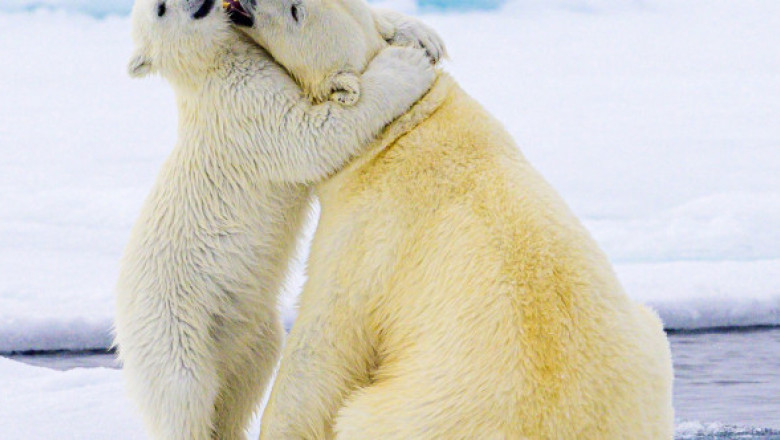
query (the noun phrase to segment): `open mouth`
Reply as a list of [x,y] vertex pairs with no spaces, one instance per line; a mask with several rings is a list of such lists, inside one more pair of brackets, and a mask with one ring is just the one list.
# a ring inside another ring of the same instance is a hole
[[239,26],[252,27],[254,23],[253,17],[244,9],[239,0],[223,0],[222,4],[230,19],[233,23]]

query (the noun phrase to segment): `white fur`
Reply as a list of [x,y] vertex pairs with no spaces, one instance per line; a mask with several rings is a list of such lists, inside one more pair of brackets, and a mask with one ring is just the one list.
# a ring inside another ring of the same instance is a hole
[[351,108],[329,102],[313,107],[296,84],[263,50],[231,28],[218,2],[204,18],[194,19],[192,15],[204,1],[168,0],[164,16],[158,17],[158,0],[138,0],[133,9],[133,35],[137,48],[128,68],[134,77],[159,72],[175,88],[179,117],[178,140],[142,209],[122,259],[118,284],[116,339],[130,393],[140,409],[150,434],[157,439],[241,439],[277,361],[283,334],[277,310],[277,296],[306,210],[310,185],[335,172],[377,135],[386,124],[408,109],[430,87],[434,74],[423,52],[393,47],[380,52],[362,77],[362,97]]

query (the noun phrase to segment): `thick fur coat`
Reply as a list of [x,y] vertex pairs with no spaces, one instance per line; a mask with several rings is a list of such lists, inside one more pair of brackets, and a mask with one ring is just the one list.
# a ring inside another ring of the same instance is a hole
[[669,346],[657,315],[626,297],[605,255],[549,184],[529,165],[503,127],[444,74],[426,97],[415,107],[393,124],[372,148],[339,173],[316,187],[321,205],[321,218],[311,249],[308,280],[301,298],[299,315],[284,349],[280,368],[262,423],[261,439],[580,439],[671,439],[673,435],[672,374]]
[[362,97],[350,108],[331,102],[313,106],[288,74],[265,51],[231,27],[222,9],[212,0],[138,0],[133,11],[133,35],[138,49],[129,66],[134,76],[158,72],[175,88],[179,117],[178,140],[141,211],[123,256],[117,290],[116,339],[130,394],[138,405],[151,436],[160,439],[240,439],[258,404],[278,358],[283,335],[276,301],[309,199],[309,185],[335,172],[372,140],[393,119],[407,110],[430,87],[435,75],[424,52],[392,47],[379,52],[361,78]]

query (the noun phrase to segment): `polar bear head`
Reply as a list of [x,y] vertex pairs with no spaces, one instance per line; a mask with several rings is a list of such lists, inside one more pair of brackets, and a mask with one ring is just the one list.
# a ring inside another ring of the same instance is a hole
[[221,48],[228,47],[236,35],[226,14],[217,0],[136,0],[132,13],[132,35],[136,48],[128,66],[130,76],[139,77],[152,73],[158,73],[174,82],[189,77],[212,67]]
[[371,10],[364,0],[224,0],[231,17],[253,39],[270,52],[273,57],[290,72],[313,99],[323,101],[333,96],[334,90],[343,92],[341,96],[350,101],[346,94],[359,94],[359,75],[374,56],[387,44],[378,30]]

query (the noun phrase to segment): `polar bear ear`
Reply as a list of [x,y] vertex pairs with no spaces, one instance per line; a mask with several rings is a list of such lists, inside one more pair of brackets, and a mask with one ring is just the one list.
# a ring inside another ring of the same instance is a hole
[[138,78],[144,77],[148,75],[152,72],[153,67],[151,58],[144,53],[139,51],[133,54],[128,64],[128,72],[131,77]]

